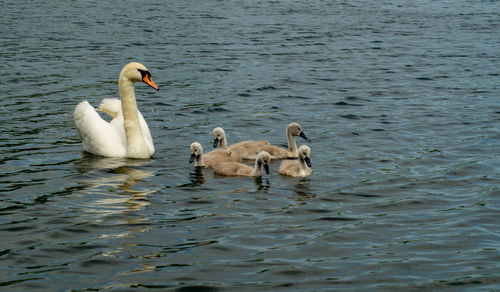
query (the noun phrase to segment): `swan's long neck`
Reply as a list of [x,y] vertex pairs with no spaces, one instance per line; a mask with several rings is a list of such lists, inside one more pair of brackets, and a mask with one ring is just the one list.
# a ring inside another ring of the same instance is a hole
[[196,156],[195,162],[195,166],[198,167],[203,167],[205,166],[204,159],[204,155],[202,152],[200,155]]
[[289,152],[290,152],[295,156],[297,156],[297,145],[294,137],[291,132],[287,129],[287,133],[288,147]]
[[301,174],[305,174],[307,169],[307,165],[305,159],[301,156],[299,156],[298,160],[299,164],[298,162],[299,171]]
[[227,139],[225,133],[222,137],[222,139],[220,141],[220,147],[223,149],[227,149],[228,147]]
[[254,169],[252,173],[253,176],[261,176],[262,174],[262,169],[261,171],[262,163],[258,158],[257,160],[256,158]]
[[134,86],[133,82],[120,76],[119,83],[119,88],[121,100],[122,110],[124,121],[124,128],[127,140],[127,157],[134,158],[149,158],[150,156],[149,150],[142,134],[139,121],[137,105],[134,90]]

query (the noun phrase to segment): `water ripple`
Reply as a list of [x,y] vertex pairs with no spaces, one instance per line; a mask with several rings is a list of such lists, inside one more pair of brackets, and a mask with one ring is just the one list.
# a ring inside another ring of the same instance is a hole
[[[442,289],[492,290],[498,289],[498,176],[498,81],[498,6],[496,1],[397,3],[298,1],[263,2],[223,1],[153,3],[145,7],[115,1],[77,2],[66,5],[49,2],[20,1],[2,4],[0,55],[5,69],[0,74],[0,189],[1,285],[9,290],[144,290],[201,291],[264,290],[325,291],[335,289],[359,290]],[[95,106],[105,97],[118,97],[117,74],[129,60],[145,63],[162,90],[158,94],[137,83],[136,96],[155,140],[156,154],[149,160],[103,158],[81,153],[80,139],[71,119],[75,104],[85,99]],[[214,175],[210,169],[195,169],[189,163],[189,145],[196,139],[208,150],[213,144],[212,128],[224,126],[232,143],[244,140],[265,140],[282,147],[286,147],[285,127],[293,121],[301,124],[311,141],[297,140],[298,145],[306,143],[312,148],[313,175],[303,180],[278,176],[279,161],[271,162],[271,174],[260,179],[228,178]]]

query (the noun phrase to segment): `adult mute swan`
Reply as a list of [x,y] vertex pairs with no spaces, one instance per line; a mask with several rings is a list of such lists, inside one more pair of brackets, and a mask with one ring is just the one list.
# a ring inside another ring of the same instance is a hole
[[306,145],[301,145],[298,150],[298,160],[283,160],[278,171],[279,174],[291,176],[296,177],[306,177],[312,174],[311,164],[310,159],[310,148]]
[[215,163],[222,162],[230,162],[234,161],[238,162],[242,162],[242,158],[239,156],[226,149],[217,149],[205,154],[203,152],[203,148],[199,142],[193,142],[190,146],[191,156],[189,162],[191,163],[195,160],[195,166],[200,167],[206,166],[211,168]]
[[219,162],[213,165],[213,169],[216,174],[231,176],[262,176],[262,172],[261,168],[264,167],[266,174],[269,174],[269,164],[271,160],[271,155],[264,151],[260,151],[257,155],[254,168],[245,164],[237,162]]
[[119,89],[121,101],[114,99],[104,99],[99,109],[111,115],[114,119],[109,123],[102,119],[95,109],[86,100],[79,103],[76,107],[73,114],[75,125],[81,137],[84,151],[97,155],[109,157],[148,158],[153,155],[155,151],[151,135],[147,124],[142,115],[138,110],[134,90],[134,83],[142,81],[158,91],[158,87],[151,78],[151,74],[145,66],[135,61],[124,66],[119,76]]

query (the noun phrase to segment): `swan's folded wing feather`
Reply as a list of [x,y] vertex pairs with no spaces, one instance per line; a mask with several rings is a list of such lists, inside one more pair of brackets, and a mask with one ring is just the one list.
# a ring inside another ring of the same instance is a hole
[[112,157],[126,157],[126,145],[114,127],[100,117],[96,111],[87,101],[83,101],[76,106],[73,116],[76,127],[82,139],[83,149],[84,151],[103,156]]
[[285,158],[290,156],[289,151],[280,147],[273,145],[263,145],[265,146],[261,146],[258,151],[265,151],[269,153],[272,157],[272,159],[278,159]]
[[248,176],[252,174],[253,168],[244,164],[236,162],[216,162],[212,167],[215,173],[222,175],[235,176]]
[[121,100],[116,98],[104,98],[101,102],[100,106],[99,106],[98,110],[102,111],[110,115],[112,118],[116,118],[121,112],[122,111],[121,106]]
[[[106,98],[101,101],[99,109],[100,110],[109,114],[113,119],[109,122],[118,132],[125,146],[126,140],[126,136],[124,128],[124,120],[122,112],[121,104],[121,100],[114,98]],[[155,150],[153,141],[148,125],[140,111],[138,109],[138,114],[141,131],[151,154],[154,154]]]
[[233,147],[237,148],[240,147],[247,148],[251,149],[260,147],[265,145],[269,145],[271,144],[267,141],[240,141],[242,142],[238,142],[231,145],[230,148]]
[[278,171],[278,173],[285,175],[292,175],[292,177],[294,173],[298,173],[299,171],[298,161],[296,160],[283,160]]
[[234,153],[239,155],[245,159],[255,160],[255,158],[257,154],[261,149],[264,146],[270,145],[268,141],[244,141],[236,143],[228,147],[229,150]]
[[219,162],[242,162],[242,158],[238,155],[234,153],[232,153],[224,149],[217,149],[212,151],[205,154],[204,155],[204,162],[206,166],[211,167],[215,164]]
[[155,151],[153,140],[147,123],[144,118],[141,112],[139,111],[138,110],[139,121],[141,129],[142,134],[148,147],[150,151],[151,155],[153,155]]

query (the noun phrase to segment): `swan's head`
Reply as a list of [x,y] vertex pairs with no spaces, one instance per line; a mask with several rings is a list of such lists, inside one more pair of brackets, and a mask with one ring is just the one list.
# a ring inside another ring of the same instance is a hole
[[311,153],[310,147],[309,147],[306,145],[301,145],[298,150],[298,158],[305,161],[308,167],[311,167],[312,165],[310,159],[310,151]]
[[257,164],[258,162],[258,167],[263,166],[266,172],[266,174],[269,174],[269,164],[271,160],[271,156],[268,152],[264,151],[260,151],[257,155],[256,158]]
[[159,89],[152,79],[150,71],[146,67],[140,63],[136,62],[132,62],[124,66],[120,74],[120,80],[124,79],[128,80],[132,82],[143,82],[147,84],[158,91]]
[[291,134],[293,136],[299,136],[306,140],[308,140],[308,139],[305,134],[302,130],[302,127],[297,123],[292,123],[288,125],[287,130],[287,135],[288,133]]
[[200,143],[196,142],[193,142],[190,146],[191,156],[189,162],[191,163],[197,158],[203,154],[203,149]]
[[219,127],[215,127],[213,131],[214,141],[214,148],[216,148],[219,144],[219,143],[225,139],[225,133],[223,129],[224,128]]

